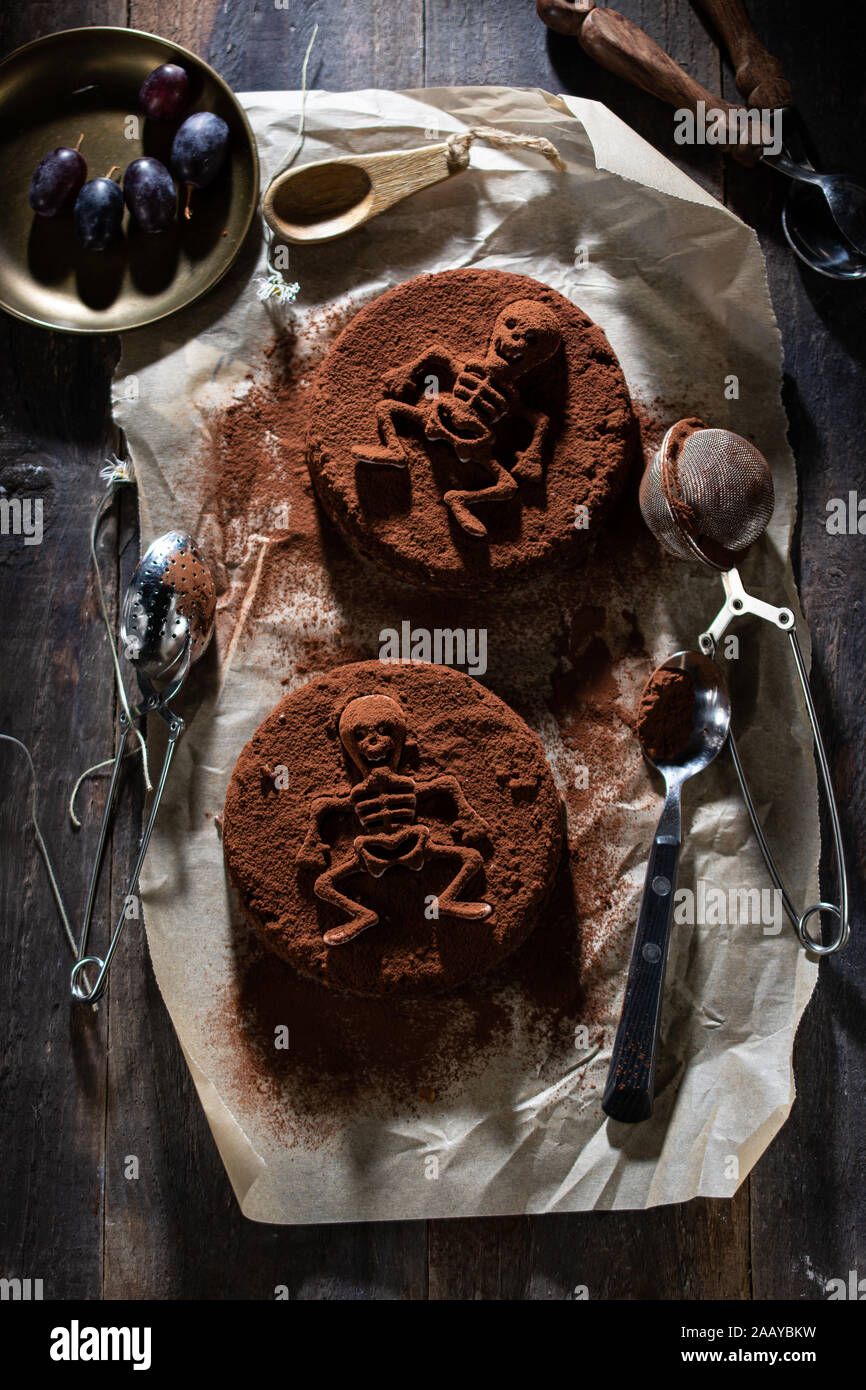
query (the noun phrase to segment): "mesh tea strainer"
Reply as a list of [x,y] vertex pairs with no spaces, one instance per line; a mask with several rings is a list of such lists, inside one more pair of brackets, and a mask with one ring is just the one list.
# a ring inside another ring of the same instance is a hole
[[726,430],[704,428],[699,420],[684,420],[671,427],[643,477],[640,493],[640,506],[646,523],[667,550],[683,559],[698,559],[710,566],[725,572],[764,531],[774,510],[774,494],[771,471],[762,455],[746,440]]
[[[184,683],[192,664],[203,654],[213,633],[216,597],[213,578],[194,541],[186,532],[170,531],[156,539],[140,559],[126,591],[121,616],[121,640],[125,655],[134,668],[142,698],[138,707],[130,712],[135,722],[150,714],[161,717],[168,726],[168,742],[162,768],[119,917],[104,957],[86,955],[87,945],[108,830],[112,818],[126,745],[133,727],[125,706],[120,716],[118,745],[94,862],[71,985],[74,998],[94,1005],[106,989],[110,966],[126,920],[129,901],[137,885],[176,746],[186,727],[183,719],[168,706]],[[88,979],[88,969],[97,971],[93,983]]]
[[[763,534],[772,514],[774,502],[772,475],[766,459],[752,444],[729,430],[708,428],[697,419],[683,419],[669,429],[646,469],[640,485],[640,506],[645,522],[664,548],[681,559],[695,559],[719,572],[725,592],[725,604],[699,640],[700,649],[711,658],[733,618],[748,615],[758,617],[787,632],[808,715],[832,826],[839,884],[839,905],[820,901],[798,913],[786,889],[759,820],[731,729],[729,736],[731,753],[750,819],[769,872],[801,944],[816,955],[825,955],[844,947],[849,935],[847,878],[839,818],[825,750],[791,610],[772,606],[746,593],[736,566],[750,546]],[[835,929],[828,941],[815,941],[808,929],[809,919],[825,911],[836,918]]]

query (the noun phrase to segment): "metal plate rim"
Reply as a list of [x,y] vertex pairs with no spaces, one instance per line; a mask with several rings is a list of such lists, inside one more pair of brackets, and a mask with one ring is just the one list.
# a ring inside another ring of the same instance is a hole
[[252,161],[254,192],[241,234],[231,256],[209,281],[183,302],[155,314],[124,325],[109,327],[60,324],[26,313],[6,303],[0,293],[0,308],[18,320],[51,331],[83,336],[110,336],[149,326],[182,311],[211,291],[228,272],[240,255],[258,208],[260,192],[260,163],[256,139],[245,110],[230,86],[208,62],[182,45],[151,32],[123,26],[97,25],[84,25],[39,36],[20,46],[0,60],[0,77],[4,68],[29,51],[70,37],[85,34],[122,35],[149,40],[165,46],[205,70],[210,78],[222,89],[236,109],[247,138]]

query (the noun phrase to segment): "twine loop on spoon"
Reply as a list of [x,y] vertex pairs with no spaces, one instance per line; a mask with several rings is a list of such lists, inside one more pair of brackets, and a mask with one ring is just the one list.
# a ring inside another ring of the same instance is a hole
[[567,166],[555,146],[546,137],[522,135],[488,126],[475,126],[465,131],[452,134],[447,140],[449,162],[455,170],[469,168],[471,144],[478,139],[493,147],[507,151],[518,148],[534,151],[543,156],[558,172],[567,172]]

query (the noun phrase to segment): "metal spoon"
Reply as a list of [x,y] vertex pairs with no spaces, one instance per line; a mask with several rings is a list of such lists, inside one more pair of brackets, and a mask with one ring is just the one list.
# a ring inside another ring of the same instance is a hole
[[[212,576],[190,535],[180,532],[168,532],[153,542],[136,567],[124,598],[120,627],[122,647],[135,670],[143,700],[133,712],[134,720],[151,712],[163,718],[168,726],[168,744],[158,784],[119,917],[104,959],[85,954],[107,834],[113,811],[123,756],[132,726],[124,711],[120,718],[120,736],[93,868],[78,949],[78,959],[71,976],[72,996],[81,1001],[95,1004],[107,987],[109,969],[125,923],[129,900],[137,885],[175,748],[186,727],[184,721],[167,707],[182,686],[193,663],[203,654],[213,633],[215,613],[215,590]],[[85,973],[88,966],[96,967],[97,977],[91,986]]]
[[668,762],[655,764],[645,746],[642,753],[665,779],[665,801],[650,854],[635,935],[621,1019],[612,1052],[602,1108],[614,1120],[630,1123],[646,1120],[652,1113],[657,1045],[681,840],[680,796],[683,783],[710,764],[724,745],[730,722],[730,701],[723,675],[712,660],[698,652],[690,651],[675,653],[654,672],[652,679],[662,670],[683,670],[691,676],[694,689],[693,721],[691,733],[684,746]]
[[[834,279],[859,279],[866,276],[866,255],[851,245],[840,233],[839,226],[820,190],[800,183],[793,185],[784,205],[782,215],[783,231],[791,248],[800,260],[817,272]],[[853,185],[862,200],[859,216],[866,205],[866,194],[860,185]]]
[[749,108],[773,111],[782,120],[782,145],[780,155],[765,154],[763,160],[793,180],[782,214],[783,231],[789,244],[800,260],[820,274],[839,279],[854,279],[866,276],[866,189],[861,181],[841,175],[822,174],[814,168],[802,122],[795,107],[795,95],[779,60],[768,52],[755,30],[741,0],[695,0],[727,47],[734,69],[738,89]]
[[780,172],[796,182],[812,186],[823,195],[832,221],[854,250],[862,256],[866,256],[866,191],[862,184],[842,174],[824,174],[779,154],[764,160]]
[[[780,155],[764,154],[759,146],[735,142],[719,145],[747,166],[762,159],[794,181],[782,215],[783,231],[797,257],[817,272],[836,279],[854,279],[866,276],[866,190],[861,182],[842,175],[826,175],[814,170],[803,142],[790,88],[777,61],[763,49],[740,4],[730,0],[696,0],[725,40],[736,67],[738,87],[752,107],[782,112],[783,146]],[[608,7],[597,7],[594,0],[536,0],[538,12],[550,29],[575,36],[592,60],[621,78],[680,109],[722,111],[732,123],[740,111],[722,98],[704,89],[633,21]]]

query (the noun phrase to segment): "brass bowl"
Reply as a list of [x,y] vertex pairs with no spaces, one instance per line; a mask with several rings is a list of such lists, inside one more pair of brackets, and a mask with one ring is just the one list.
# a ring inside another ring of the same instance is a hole
[[[5,182],[0,207],[0,305],[18,317],[44,327],[82,333],[116,332],[149,324],[179,310],[212,288],[235,261],[257,210],[260,170],[255,140],[245,114],[230,88],[209,65],[183,48],[152,35],[124,28],[88,27],[51,34],[23,46],[0,63],[0,164]],[[179,216],[175,226],[160,234],[144,234],[124,216],[123,237],[103,252],[86,252],[75,239],[71,210],[48,219],[33,214],[28,201],[29,183],[37,163],[56,146],[75,145],[80,134],[89,178],[105,175],[113,164],[124,168],[143,153],[166,161],[177,124],[156,124],[146,120],[138,102],[138,90],[150,70],[168,61],[179,63],[191,76],[193,110],[212,110],[230,125],[227,165],[209,188],[193,192],[191,221]]]

